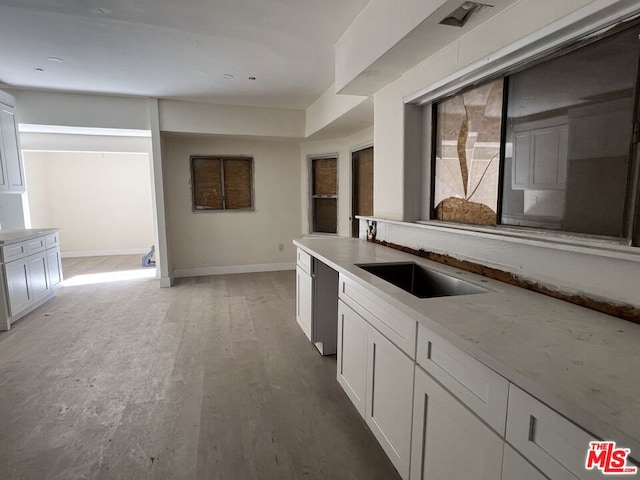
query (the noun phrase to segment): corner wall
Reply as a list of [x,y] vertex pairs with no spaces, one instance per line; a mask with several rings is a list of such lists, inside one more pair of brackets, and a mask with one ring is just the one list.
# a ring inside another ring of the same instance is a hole
[[[289,269],[295,269],[295,249],[291,240],[300,236],[300,143],[294,142],[251,140],[238,137],[162,133],[163,169],[166,189],[167,231],[171,264],[176,277]],[[190,173],[190,155],[243,155],[252,156],[254,160],[254,199],[255,211],[241,211],[193,212]],[[284,251],[278,250],[281,243]]]

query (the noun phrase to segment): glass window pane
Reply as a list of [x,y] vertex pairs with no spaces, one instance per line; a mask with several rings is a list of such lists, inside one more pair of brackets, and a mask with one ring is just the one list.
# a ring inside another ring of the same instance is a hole
[[509,86],[502,212],[501,223],[561,230],[571,232],[621,237],[624,233],[623,222],[629,157],[632,129],[634,100],[640,44],[638,37],[640,28],[634,27],[518,73],[509,78]]
[[192,158],[192,166],[194,201],[194,209],[222,209],[222,196],[221,179],[220,160],[207,158]]
[[437,105],[435,177],[434,205],[435,209],[435,218],[439,220],[472,224],[495,225],[497,208],[501,127],[503,104],[503,80],[499,79],[459,94]]
[[239,158],[237,159],[224,159],[224,180],[225,202],[225,209],[232,209],[251,208],[252,204],[251,199],[251,159],[247,158]]
[[337,191],[337,158],[327,158],[325,159],[315,159],[312,161],[313,177],[313,195],[336,195]]
[[327,233],[337,233],[337,198],[313,198],[314,220],[314,232]]

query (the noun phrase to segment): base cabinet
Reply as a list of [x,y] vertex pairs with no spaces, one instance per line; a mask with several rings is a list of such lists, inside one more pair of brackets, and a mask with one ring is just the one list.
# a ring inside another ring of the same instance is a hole
[[541,473],[514,449],[509,444],[505,444],[503,463],[502,480],[550,480]]
[[338,308],[338,337],[337,380],[365,420],[367,424],[403,479],[409,479],[411,445],[411,427],[413,392],[413,379],[414,361],[361,317],[357,312],[340,300]]
[[63,280],[62,267],[61,254],[60,249],[56,247],[52,249],[47,250],[47,267],[48,271],[49,281],[50,288],[55,288],[61,285]]
[[312,296],[313,284],[311,275],[305,271],[299,266],[297,266],[296,271],[297,282],[296,307],[296,318],[298,323],[309,340],[312,341],[312,307],[313,309]]
[[30,291],[33,302],[36,302],[46,297],[50,292],[50,287],[48,273],[48,261],[46,252],[42,252],[28,257],[29,278],[30,284]]
[[414,403],[411,480],[495,480],[501,477],[503,447],[504,441],[499,436],[462,404],[440,384],[420,368],[416,367]]
[[0,266],[1,274],[0,291],[6,295],[0,298],[0,330],[6,330],[10,329],[11,324],[52,297],[63,281],[62,264],[57,232],[44,236],[36,237],[10,244],[0,246]]
[[386,453],[403,479],[409,479],[411,445],[411,425],[412,417],[414,361],[407,356],[374,328],[369,325],[367,333],[367,388],[365,420]]
[[7,286],[8,300],[9,316],[14,316],[29,306],[31,302],[31,296],[29,288],[29,272],[27,259],[25,258],[19,260],[13,261],[5,265],[5,275]]
[[338,341],[337,364],[337,380],[361,415],[365,418],[365,402],[367,367],[367,332],[368,326],[367,322],[343,302],[339,300],[338,309]]

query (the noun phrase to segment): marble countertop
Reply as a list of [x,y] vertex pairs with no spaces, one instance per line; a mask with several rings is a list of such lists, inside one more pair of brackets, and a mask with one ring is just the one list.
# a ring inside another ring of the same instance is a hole
[[4,230],[0,230],[0,245],[15,243],[37,237],[49,234],[54,233],[60,229],[56,228],[46,228],[44,229],[26,229]]
[[[640,458],[640,325],[507,284],[424,259],[386,247],[357,239],[321,237],[307,237],[295,240],[294,244],[361,285],[370,289],[393,306],[441,336],[591,433],[606,440],[615,440],[619,445],[631,449],[631,457]],[[359,268],[356,263],[411,261],[489,289],[488,293],[450,297],[420,299]]]

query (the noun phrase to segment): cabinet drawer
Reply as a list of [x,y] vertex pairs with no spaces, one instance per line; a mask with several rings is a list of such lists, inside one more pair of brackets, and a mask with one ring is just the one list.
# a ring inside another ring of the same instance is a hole
[[352,308],[374,327],[409,356],[414,360],[416,353],[416,337],[417,321],[413,319],[381,300],[373,293],[344,276],[340,274],[339,298]]
[[59,246],[59,236],[58,232],[47,235],[45,238],[46,240],[46,249],[51,248]]
[[422,325],[418,325],[417,363],[449,390],[463,403],[473,411],[502,436],[504,436],[509,388],[509,382],[504,378],[475,359],[433,333]]
[[297,264],[304,270],[308,273],[312,273],[311,270],[311,262],[312,257],[307,253],[299,248],[297,250]]
[[27,255],[27,242],[13,243],[15,244],[6,245],[2,247],[2,258],[5,263],[21,258]]
[[589,447],[589,442],[597,440],[596,438],[522,390],[511,383],[509,394],[506,440],[512,445],[548,477],[553,480],[561,479],[574,480],[578,478],[582,480],[603,479],[602,475],[599,470],[585,470],[585,461]]
[[32,255],[30,254],[38,253],[44,251],[47,247],[46,243],[46,239],[43,235],[43,237],[39,237],[27,240],[27,254]]

